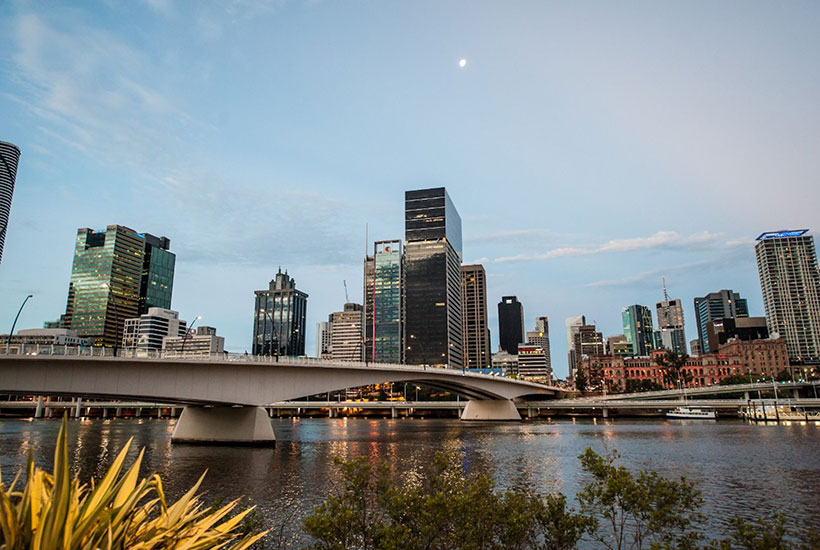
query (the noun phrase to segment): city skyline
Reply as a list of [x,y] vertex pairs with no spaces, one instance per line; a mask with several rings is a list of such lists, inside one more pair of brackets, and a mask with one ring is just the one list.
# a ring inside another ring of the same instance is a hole
[[[754,239],[761,231],[818,226],[815,144],[820,120],[814,101],[820,79],[816,57],[820,40],[810,24],[820,8],[810,5],[783,11],[753,3],[658,8],[646,3],[618,10],[530,5],[519,11],[472,3],[467,17],[459,4],[377,7],[288,5],[249,13],[246,4],[227,14],[205,5],[192,14],[169,2],[165,11],[142,4],[100,7],[8,3],[0,8],[0,28],[10,39],[0,72],[3,139],[23,150],[0,274],[0,317],[11,319],[25,295],[33,293],[17,327],[33,328],[63,312],[75,229],[116,224],[148,229],[173,239],[177,262],[173,310],[219,328],[232,352],[248,349],[253,292],[285,265],[309,295],[307,349],[313,349],[314,327],[344,301],[342,280],[359,281],[366,223],[372,236],[402,236],[402,191],[445,185],[463,217],[464,262],[485,265],[489,305],[513,293],[524,304],[527,327],[536,315],[554,318],[552,356],[566,357],[564,338],[556,330],[568,316],[584,314],[606,335],[620,333],[620,309],[630,303],[653,305],[662,298],[660,276],[667,275],[671,294],[682,300],[690,340],[694,335],[692,297],[730,287],[749,300],[750,316],[764,315],[754,256]],[[168,31],[187,19],[213,32],[196,38]],[[496,351],[498,321],[491,306],[487,318]],[[641,214],[629,220],[613,214],[639,204]],[[607,47],[585,47],[587,32]],[[564,360],[554,360],[556,376],[566,376]],[[353,285],[350,300],[361,303],[361,289]],[[333,47],[339,39],[349,42],[346,54]],[[417,22],[415,34],[403,31],[407,20]],[[636,36],[655,41],[648,50]]]

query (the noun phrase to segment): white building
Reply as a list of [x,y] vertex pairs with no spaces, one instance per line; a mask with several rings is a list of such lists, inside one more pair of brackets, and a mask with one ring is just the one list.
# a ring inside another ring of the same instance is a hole
[[149,308],[147,313],[137,318],[125,320],[122,347],[126,350],[161,350],[163,346],[163,339],[169,336],[182,336],[186,333],[187,323],[179,318],[179,312],[162,308]]
[[363,309],[360,304],[348,303],[344,305],[344,311],[333,313],[331,317],[331,329],[330,358],[334,360],[349,361],[361,361],[363,357],[364,336],[363,329]]
[[220,355],[224,354],[224,337],[217,336],[215,328],[206,326],[197,327],[196,334],[184,334],[181,336],[164,337],[162,347],[165,356],[199,357],[206,358],[215,355]]
[[330,358],[331,342],[331,331],[332,323],[328,321],[317,323],[316,358]]

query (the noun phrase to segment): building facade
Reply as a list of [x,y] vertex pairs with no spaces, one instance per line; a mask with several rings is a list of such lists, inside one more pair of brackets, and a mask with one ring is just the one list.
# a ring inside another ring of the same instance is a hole
[[516,296],[504,296],[498,304],[499,342],[500,349],[516,355],[519,344],[524,342],[524,333],[523,306],[518,300]]
[[624,335],[632,346],[632,356],[648,356],[654,348],[654,335],[651,311],[647,306],[635,304],[627,307],[622,310],[622,316]]
[[461,219],[444,187],[405,192],[405,354],[407,363],[459,368],[463,367],[463,342],[461,288],[461,264],[462,258]]
[[366,358],[372,363],[404,363],[404,259],[401,240],[375,241],[373,255],[365,258],[364,301],[365,347]]
[[24,354],[29,350],[36,353],[38,348],[43,346],[54,347],[86,347],[90,345],[90,341],[85,338],[81,338],[76,331],[63,328],[46,328],[42,329],[26,329],[20,330],[9,338],[8,334],[0,335],[0,341],[6,343],[9,347],[9,353],[18,354]]
[[518,359],[517,364],[517,372],[519,379],[549,383],[552,379],[552,371],[548,364],[546,351],[541,346],[523,343],[518,345],[517,352]]
[[769,338],[769,334],[766,317],[743,317],[745,318],[727,319],[718,319],[710,322],[707,327],[707,339],[710,349],[714,350],[718,350],[731,339],[737,339],[747,341],[765,339]]
[[656,311],[658,322],[658,329],[655,334],[655,348],[670,350],[680,355],[687,354],[687,343],[685,334],[683,309],[681,300],[677,299],[670,299],[667,293],[665,282],[664,285],[664,300],[656,303]]
[[0,264],[2,261],[2,256],[9,219],[12,200],[19,160],[21,153],[20,149],[15,145],[4,141],[0,141]]
[[[118,225],[109,225],[104,232],[84,228],[78,229],[65,317],[65,326],[78,332],[80,336],[89,338],[94,346],[119,347],[122,341],[125,320],[139,317],[143,308],[156,307],[170,309],[173,284],[174,256],[168,249],[170,242],[166,237],[159,238]],[[157,261],[151,262],[152,256]]]
[[253,355],[290,356],[300,356],[305,354],[305,338],[306,314],[308,294],[296,289],[295,280],[287,275],[287,270],[283,273],[280,268],[274,279],[270,281],[268,289],[255,291],[254,328],[252,344]]
[[127,319],[124,325],[122,348],[126,350],[163,350],[163,339],[170,337],[181,337],[185,335],[187,330],[187,322],[179,319],[179,313],[168,309],[152,307],[144,314],[137,318]]
[[786,230],[777,232],[764,233],[758,237],[755,249],[760,281],[769,333],[773,335],[776,333],[785,338],[791,360],[796,364],[820,364],[820,276],[813,236],[807,234],[809,230]]
[[[728,377],[737,376],[747,377],[752,381],[771,379],[790,367],[784,339],[769,339],[750,341],[733,341],[719,352],[708,355],[689,357],[681,371],[680,379],[682,387],[702,387],[716,385]],[[602,390],[605,386],[609,393],[640,391],[653,388],[674,389],[678,387],[678,380],[671,378],[665,368],[656,361],[665,351],[658,350],[645,357],[592,356],[585,358],[583,366],[589,377],[588,388]]]
[[533,331],[528,331],[526,334],[526,344],[533,344],[542,348],[543,349],[547,359],[547,364],[552,374],[551,357],[549,331],[549,322],[548,317],[544,316],[545,317],[537,317],[535,321],[535,327]]
[[462,281],[462,306],[463,310],[462,319],[464,350],[464,364],[466,368],[475,369],[487,369],[491,364],[491,353],[490,334],[487,323],[486,275],[483,265],[462,265],[461,269]]
[[566,319],[565,322],[567,345],[568,371],[568,380],[570,381],[574,380],[576,367],[578,363],[575,348],[575,335],[580,327],[586,324],[585,316],[581,315],[579,316],[571,317]]
[[332,325],[331,320],[317,323],[316,355],[316,357],[321,359],[330,358],[331,331]]
[[700,343],[700,353],[705,355],[711,353],[708,343],[707,332],[707,327],[710,322],[719,319],[748,317],[748,307],[747,300],[742,298],[730,289],[726,289],[710,293],[705,296],[694,298],[694,306],[698,331],[698,339]]
[[181,336],[170,336],[163,339],[163,351],[164,355],[173,357],[177,356],[195,358],[205,358],[224,355],[224,338],[217,335],[217,331],[214,327],[206,326],[201,326],[196,329],[196,334],[185,334]]
[[364,340],[363,327],[364,317],[362,305],[354,303],[346,303],[342,311],[332,313],[330,320],[331,326],[330,359],[344,361],[362,361],[364,357]]

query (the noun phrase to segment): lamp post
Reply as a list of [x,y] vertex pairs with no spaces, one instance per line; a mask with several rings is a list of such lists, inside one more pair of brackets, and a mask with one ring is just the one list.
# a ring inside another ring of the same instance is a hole
[[196,322],[200,319],[201,319],[201,316],[196,316],[190,326],[186,330],[183,339],[183,343],[181,349],[181,356],[184,357],[184,352],[185,346],[189,333],[193,328]]
[[29,299],[33,297],[33,294],[28,294],[22,303],[15,317],[10,331],[8,336],[6,350],[6,354],[9,354],[11,340],[16,324],[21,313],[25,305]]

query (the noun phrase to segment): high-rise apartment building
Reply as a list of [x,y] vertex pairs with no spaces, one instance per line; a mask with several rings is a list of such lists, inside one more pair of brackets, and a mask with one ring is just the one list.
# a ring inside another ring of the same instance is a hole
[[167,250],[171,242],[165,237],[159,238],[118,225],[109,225],[104,232],[84,228],[78,229],[65,318],[65,326],[78,332],[81,337],[89,338],[95,346],[119,347],[122,339],[125,320],[135,318],[152,307],[169,309],[171,304],[175,255]]
[[492,360],[490,338],[490,334],[487,323],[486,274],[483,265],[461,265],[462,285],[462,304],[463,312],[462,319],[464,350],[464,367],[472,369],[484,369],[490,367]]
[[410,364],[425,364],[458,368],[463,367],[463,344],[460,264],[462,260],[461,219],[444,187],[405,192],[405,314],[406,362]]
[[347,361],[361,361],[364,356],[363,320],[363,306],[355,303],[346,303],[342,311],[332,313],[331,318],[331,333],[330,358],[334,360]]
[[305,337],[306,313],[308,294],[296,289],[295,280],[287,275],[287,270],[283,273],[280,268],[274,279],[270,281],[268,290],[255,290],[254,330],[252,348],[254,355],[290,356],[300,356],[305,354]]
[[548,318],[545,316],[536,318],[534,330],[526,332],[526,343],[535,345],[543,349],[546,357],[547,364],[552,374],[551,357],[549,331],[549,323]]
[[187,322],[179,319],[179,313],[168,309],[152,307],[145,313],[136,318],[125,320],[122,347],[126,350],[163,350],[163,339],[167,337],[185,336],[187,328]]
[[655,348],[671,350],[680,355],[687,353],[687,348],[684,325],[684,317],[681,300],[669,298],[664,280],[664,300],[655,304],[658,322],[658,329],[655,333]]
[[646,306],[636,304],[622,309],[622,317],[624,334],[631,345],[633,356],[648,356],[654,348],[654,339],[652,317],[650,309]]
[[0,141],[0,262],[2,262],[2,255],[9,218],[19,159],[21,152],[17,146],[7,142]]
[[710,293],[703,297],[694,298],[694,306],[698,331],[698,339],[700,343],[700,353],[705,355],[712,353],[717,350],[710,350],[708,343],[707,327],[710,322],[719,319],[748,317],[748,305],[746,299],[740,298],[739,294],[728,289]]
[[807,234],[807,229],[763,233],[757,239],[755,250],[769,333],[785,338],[789,357],[792,363],[820,364],[820,275],[813,236]]
[[402,245],[401,240],[375,241],[373,255],[365,258],[364,298],[365,354],[370,362],[379,363],[403,363],[404,353],[404,286]]
[[518,300],[516,296],[504,296],[498,304],[499,340],[499,349],[515,355],[518,351],[518,344],[523,343],[524,335],[523,306]]

